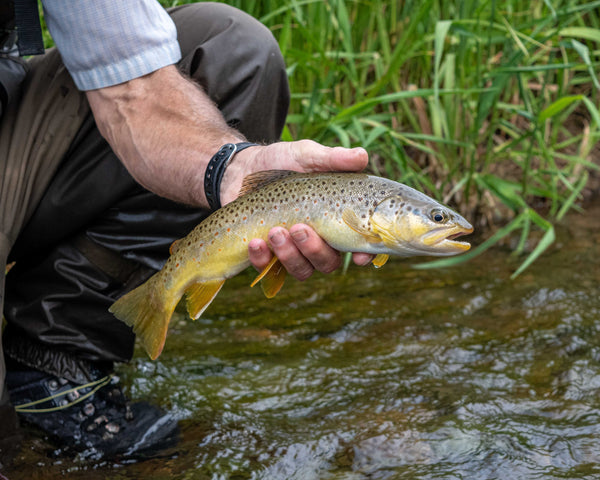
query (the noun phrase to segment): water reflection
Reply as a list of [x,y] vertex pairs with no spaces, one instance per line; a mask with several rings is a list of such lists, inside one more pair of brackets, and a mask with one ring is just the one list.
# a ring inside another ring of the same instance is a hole
[[60,463],[47,457],[43,446],[30,439],[9,478],[36,478],[32,465],[44,465],[45,478],[56,478],[68,471],[70,478],[158,478],[348,479],[427,478],[600,478],[600,351],[599,310],[600,206],[581,217],[573,217],[561,232],[557,246],[514,282],[508,279],[518,261],[500,249],[458,268],[441,271],[416,271],[409,268],[410,262],[392,261],[380,270],[354,268],[347,276],[317,277],[302,284],[290,281],[277,299],[266,301],[258,291],[248,289],[249,277],[239,277],[230,282],[203,319],[196,322],[175,321],[164,353],[157,362],[149,362],[140,350],[134,362],[120,371],[133,397],[157,400],[180,417],[185,438],[169,457],[125,465],[77,463],[63,458]]

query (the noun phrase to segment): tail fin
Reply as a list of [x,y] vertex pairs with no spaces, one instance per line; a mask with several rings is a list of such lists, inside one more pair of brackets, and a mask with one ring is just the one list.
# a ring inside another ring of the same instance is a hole
[[153,361],[159,356],[163,349],[170,320],[177,303],[178,299],[170,305],[167,298],[158,294],[155,287],[157,280],[155,275],[146,282],[117,300],[108,310],[128,325],[132,326],[134,331],[140,339],[142,344]]

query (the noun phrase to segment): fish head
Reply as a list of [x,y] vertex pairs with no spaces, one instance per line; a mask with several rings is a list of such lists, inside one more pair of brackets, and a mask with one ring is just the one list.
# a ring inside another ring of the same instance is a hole
[[446,256],[462,253],[470,249],[470,243],[456,239],[461,236],[472,233],[474,228],[467,220],[451,209],[435,201],[429,197],[413,189],[409,189],[408,194],[390,196],[381,201],[376,207],[371,219],[372,229],[383,239],[383,243],[398,255],[410,256],[423,255]]

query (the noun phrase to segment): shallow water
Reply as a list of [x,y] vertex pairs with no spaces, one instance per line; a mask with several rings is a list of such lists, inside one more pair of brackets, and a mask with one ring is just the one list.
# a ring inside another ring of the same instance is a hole
[[118,370],[132,398],[155,401],[181,418],[183,439],[167,456],[143,462],[119,463],[52,457],[50,445],[28,436],[12,468],[4,473],[11,479],[59,478],[112,479],[391,479],[600,478],[600,208],[599,204],[582,215],[573,215],[559,231],[555,246],[514,282],[508,279],[520,260],[499,248],[454,269],[418,271],[409,267],[414,261],[392,260],[381,269],[352,267],[346,275],[317,276],[302,284],[290,279],[276,299],[266,300],[258,289],[250,289],[251,271],[230,281],[202,319],[195,322],[178,319],[172,327],[164,353],[153,363],[139,349],[132,363]]

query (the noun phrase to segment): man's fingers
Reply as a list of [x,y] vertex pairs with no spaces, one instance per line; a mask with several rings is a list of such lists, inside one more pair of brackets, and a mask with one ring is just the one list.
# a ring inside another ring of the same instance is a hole
[[359,266],[365,266],[369,264],[374,258],[375,256],[371,254],[365,253],[353,253],[352,255],[354,263]]
[[294,157],[303,170],[308,171],[361,171],[368,165],[368,153],[364,148],[360,147],[351,148],[337,147],[327,147],[310,140],[301,140],[290,144],[294,149]]
[[342,262],[339,252],[331,247],[311,228],[304,224],[298,224],[290,227],[290,235],[296,246],[303,256],[307,258],[314,268],[324,273],[330,273],[340,267]]
[[[276,227],[270,230],[268,237],[268,244],[260,239],[253,239],[249,244],[249,260],[259,272],[266,267],[275,254],[289,274],[302,281],[310,277],[315,269],[324,273],[331,273],[342,265],[341,253],[331,247],[310,227],[304,224],[297,224],[291,227],[289,231],[281,227]],[[353,253],[353,259],[354,263],[361,266],[368,265],[375,256],[365,253]]]
[[339,252],[332,248],[309,226],[303,224],[293,225],[289,231],[281,227],[275,227],[269,232],[268,239],[269,245],[260,239],[253,239],[249,245],[249,260],[260,271],[266,267],[273,255],[277,257],[289,274],[302,281],[310,277],[315,269],[325,273],[330,273],[341,266],[341,258]]
[[312,264],[300,251],[292,239],[290,233],[286,229],[279,227],[275,227],[269,232],[268,239],[273,252],[278,258],[289,274],[302,281],[308,279],[313,272],[314,268]]
[[262,271],[266,267],[270,261],[273,255],[267,244],[264,240],[258,239],[254,239],[250,241],[248,248],[249,259],[252,264],[258,271]]

